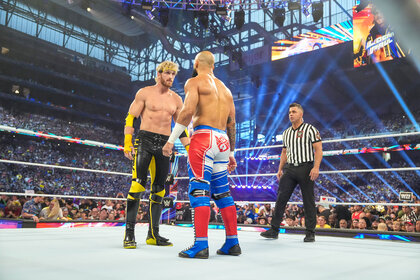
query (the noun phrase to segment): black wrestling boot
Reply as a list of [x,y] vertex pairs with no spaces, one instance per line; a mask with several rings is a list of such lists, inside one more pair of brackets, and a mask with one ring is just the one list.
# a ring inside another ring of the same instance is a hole
[[148,235],[146,239],[146,243],[149,245],[164,246],[173,246],[173,244],[168,241],[170,240],[159,235],[159,226],[162,209],[162,205],[161,204],[150,201],[149,212],[149,228]]
[[266,231],[261,233],[260,236],[265,237],[263,238],[274,239],[278,239],[279,231],[279,229],[272,226],[269,230]]
[[123,243],[123,247],[126,249],[135,249],[136,247],[135,236],[134,234],[136,222],[136,218],[139,206],[139,200],[137,199],[127,199],[126,214],[127,212],[126,221],[126,228],[125,235]]
[[157,232],[155,227],[152,234],[152,231],[149,231],[146,239],[146,243],[149,245],[164,246],[173,246],[173,244],[167,239],[159,235],[158,234],[158,229]]
[[126,227],[125,235],[123,243],[123,247],[126,249],[135,249],[137,248],[135,240],[134,230],[135,226],[135,223],[133,223],[127,222]]
[[217,250],[217,254],[220,255],[227,255],[238,256],[242,253],[239,244],[237,244],[233,246],[229,249],[228,253],[223,252],[221,249]]
[[311,232],[307,232],[305,238],[304,237],[304,242],[315,242],[315,233]]

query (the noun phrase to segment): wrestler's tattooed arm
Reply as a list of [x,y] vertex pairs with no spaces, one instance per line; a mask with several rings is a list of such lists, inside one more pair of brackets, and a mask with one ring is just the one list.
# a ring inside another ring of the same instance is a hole
[[236,142],[236,124],[234,116],[233,117],[229,116],[227,122],[227,135],[229,139],[230,145],[230,151],[234,151]]

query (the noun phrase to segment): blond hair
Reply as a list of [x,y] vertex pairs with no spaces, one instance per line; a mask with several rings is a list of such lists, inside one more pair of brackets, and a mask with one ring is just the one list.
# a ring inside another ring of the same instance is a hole
[[[158,65],[156,69],[156,70],[158,73],[162,73],[166,71],[174,71],[176,75],[179,69],[179,65],[171,61],[164,61]],[[156,75],[155,80],[157,82],[158,82],[157,77]]]
[[47,209],[48,215],[47,219],[51,219],[57,217],[59,213],[60,208],[59,203],[57,199],[58,198],[54,198],[50,203],[54,203],[54,205],[52,209],[51,210],[49,206]]
[[377,230],[380,231],[387,231],[388,229],[386,224],[384,223],[379,223],[378,226]]

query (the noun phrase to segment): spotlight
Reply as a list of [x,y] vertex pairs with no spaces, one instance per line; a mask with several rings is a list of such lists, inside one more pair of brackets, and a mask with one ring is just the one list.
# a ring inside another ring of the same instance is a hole
[[323,3],[321,2],[313,2],[312,5],[312,14],[314,22],[318,22],[323,16]]
[[80,4],[80,6],[83,10],[87,10],[89,12],[91,11],[91,7],[90,2],[89,0],[82,0]]
[[216,14],[220,16],[227,16],[228,12],[227,14],[227,10],[226,7],[222,7],[216,6]]
[[245,12],[241,9],[237,11],[235,11],[234,19],[234,23],[237,29],[241,29],[242,28],[244,24]]
[[134,20],[134,16],[133,15],[130,17],[133,21]]
[[296,10],[300,10],[301,8],[301,4],[299,2],[295,2],[289,1],[288,4],[288,9],[291,11]]
[[141,4],[141,8],[144,10],[146,10],[151,11],[153,8],[153,4],[154,3],[143,0]]
[[159,11],[159,21],[162,25],[162,26],[166,27],[168,23],[169,19],[169,9],[167,8],[160,8]]
[[283,27],[283,26],[285,20],[286,10],[283,8],[277,8],[273,10],[273,19],[274,23],[276,23],[278,27]]

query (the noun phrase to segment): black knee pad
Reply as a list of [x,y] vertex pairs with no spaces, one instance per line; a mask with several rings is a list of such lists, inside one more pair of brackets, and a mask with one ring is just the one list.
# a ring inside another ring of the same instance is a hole
[[161,204],[164,196],[165,196],[165,189],[163,185],[158,185],[154,184],[151,189],[151,193],[149,198],[151,202],[157,203]]
[[231,196],[231,195],[230,191],[228,191],[223,193],[217,194],[212,194],[212,198],[215,200],[219,200],[223,198]]

